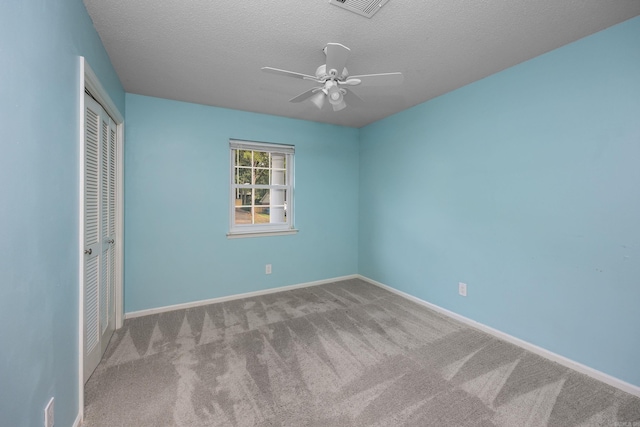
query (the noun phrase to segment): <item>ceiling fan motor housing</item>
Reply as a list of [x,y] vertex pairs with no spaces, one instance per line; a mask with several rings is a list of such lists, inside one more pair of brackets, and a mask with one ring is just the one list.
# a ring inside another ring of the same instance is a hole
[[326,69],[326,64],[321,64],[317,69],[315,75],[319,80],[324,80],[333,79],[342,81],[346,79],[349,75],[346,67],[344,67],[341,73],[334,76],[329,74]]

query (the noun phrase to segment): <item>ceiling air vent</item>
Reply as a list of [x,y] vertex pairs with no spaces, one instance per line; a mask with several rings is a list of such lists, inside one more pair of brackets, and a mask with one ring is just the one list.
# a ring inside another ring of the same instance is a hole
[[330,3],[337,6],[358,14],[366,17],[370,18],[381,8],[390,0],[330,0]]

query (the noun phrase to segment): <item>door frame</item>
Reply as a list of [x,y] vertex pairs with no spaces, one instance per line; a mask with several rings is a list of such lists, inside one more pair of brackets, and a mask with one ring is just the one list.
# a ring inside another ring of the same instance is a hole
[[79,320],[78,327],[78,407],[79,420],[82,421],[84,416],[84,310],[84,218],[84,191],[85,143],[84,139],[85,129],[85,89],[89,91],[102,106],[107,113],[115,121],[117,134],[116,159],[117,164],[116,173],[117,184],[116,189],[116,241],[114,245],[116,265],[116,276],[114,293],[115,319],[115,329],[122,327],[124,316],[123,297],[124,227],[124,172],[124,118],[90,66],[85,57],[79,56],[79,83],[78,87],[79,103],[79,149],[78,164],[79,182],[78,193],[79,197],[78,210],[79,219],[78,224],[78,276],[79,280],[78,307]]

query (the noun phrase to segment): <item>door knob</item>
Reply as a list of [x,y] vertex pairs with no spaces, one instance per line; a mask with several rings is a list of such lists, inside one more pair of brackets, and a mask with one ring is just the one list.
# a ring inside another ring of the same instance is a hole
[[109,238],[108,243],[113,244],[114,243],[114,239],[110,239]]
[[85,249],[84,252],[84,254],[89,255],[93,254],[92,253],[92,249]]

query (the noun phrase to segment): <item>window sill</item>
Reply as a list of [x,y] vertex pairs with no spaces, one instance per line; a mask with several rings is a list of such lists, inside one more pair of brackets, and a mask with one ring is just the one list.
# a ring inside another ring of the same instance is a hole
[[282,235],[286,235],[297,234],[299,230],[295,229],[289,230],[270,231],[252,232],[230,232],[226,235],[228,239],[250,238],[259,237],[277,236]]

